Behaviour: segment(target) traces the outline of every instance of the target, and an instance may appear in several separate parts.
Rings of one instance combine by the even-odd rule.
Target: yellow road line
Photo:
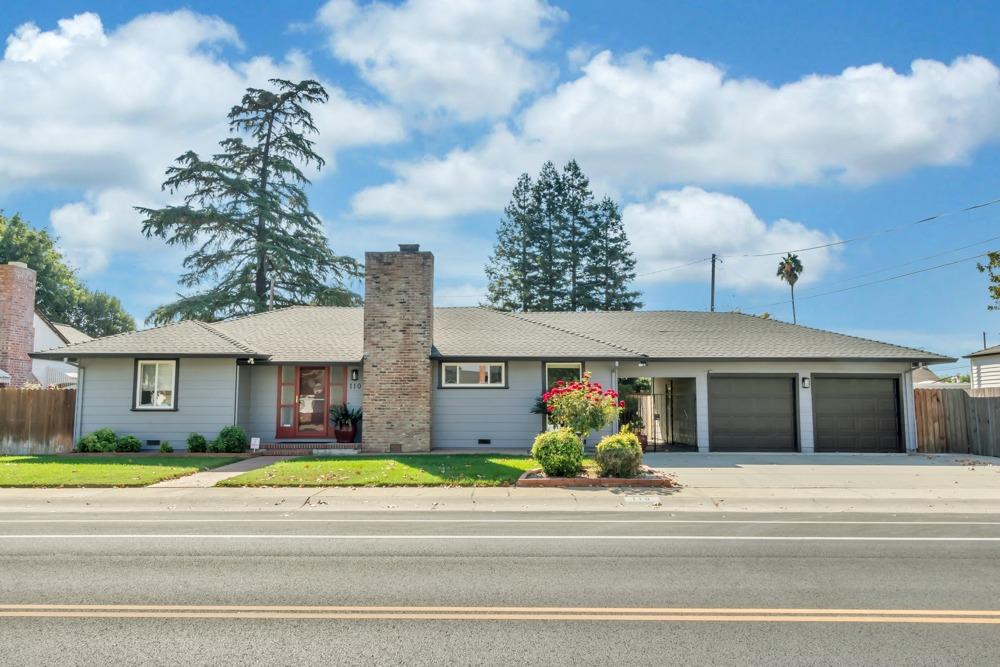
[[[471,607],[255,606],[199,605],[71,605],[9,604],[0,606],[0,617],[127,618],[305,619],[348,620],[438,620],[455,621],[484,620],[530,621],[689,622],[782,622],[983,624],[1000,625],[1000,610],[908,610],[712,608]]]

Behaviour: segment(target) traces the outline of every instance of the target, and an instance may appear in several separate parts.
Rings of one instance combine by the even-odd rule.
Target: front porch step
[[[294,442],[280,442],[276,443],[262,443],[257,451],[260,455],[305,456],[322,453],[353,453],[360,447],[359,443],[318,442],[314,443]]]

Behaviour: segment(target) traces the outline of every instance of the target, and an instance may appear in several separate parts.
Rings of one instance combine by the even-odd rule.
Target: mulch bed
[[[591,469],[585,469],[581,475],[574,477],[549,477],[540,469],[530,470],[521,475],[514,486],[521,487],[653,487],[666,488],[680,486],[670,475],[658,471],[648,466],[643,465],[638,476],[633,478],[600,477]]]

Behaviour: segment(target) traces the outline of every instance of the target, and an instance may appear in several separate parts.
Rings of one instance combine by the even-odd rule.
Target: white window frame
[[[440,386],[443,388],[474,388],[487,389],[506,388],[507,384],[506,369],[506,362],[498,361],[486,361],[482,362],[442,362],[440,366]],[[458,367],[472,364],[483,366],[499,366],[501,370],[501,381],[498,383],[450,383],[446,382],[446,371],[448,367],[454,366]],[[455,378],[460,378],[461,374],[457,372]],[[487,371],[487,379],[489,379],[491,373]]]
[[[176,359],[136,359],[133,401],[133,409],[145,411],[171,411],[176,410],[177,400],[178,368],[178,363]],[[170,405],[144,405],[140,404],[142,384],[142,370],[144,365],[153,365],[157,368],[154,377],[154,389],[158,384],[160,365],[169,365],[172,369],[172,377]]]
[[[544,376],[543,381],[546,386],[543,387],[543,391],[547,391],[551,388],[548,386],[549,380],[548,372],[550,367],[559,368],[569,368],[574,367],[578,368],[578,380],[582,380],[583,375],[585,371],[585,367],[583,362],[546,362],[544,366]]]

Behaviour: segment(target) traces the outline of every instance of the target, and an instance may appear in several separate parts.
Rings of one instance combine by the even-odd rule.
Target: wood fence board
[[[76,390],[33,390],[0,388],[0,454],[44,454],[65,453],[73,450],[73,431]]]

